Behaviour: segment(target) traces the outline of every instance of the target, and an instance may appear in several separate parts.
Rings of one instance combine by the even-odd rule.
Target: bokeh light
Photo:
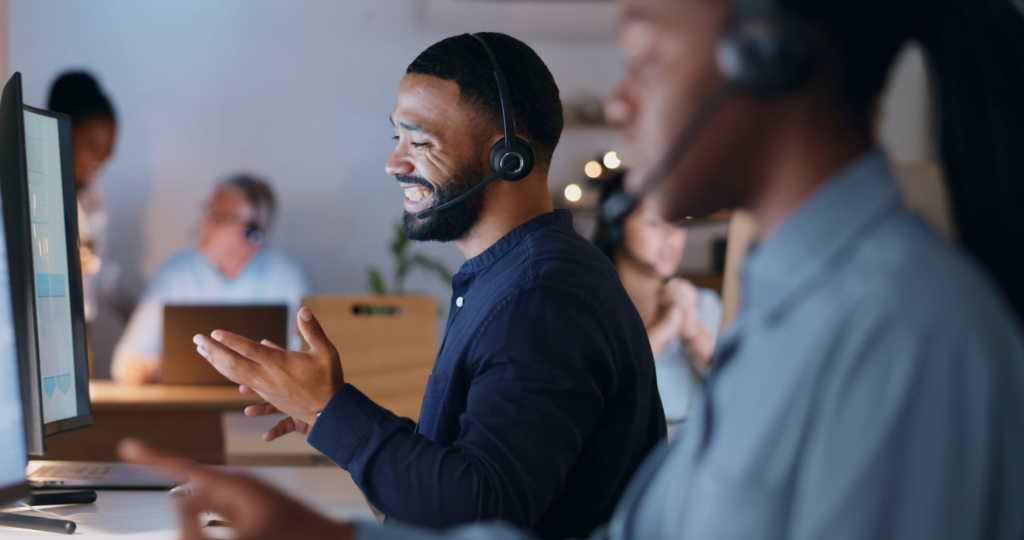
[[[564,194],[566,199],[571,202],[577,202],[581,199],[582,195],[582,190],[579,185],[575,184],[569,184],[565,189]]]
[[[590,178],[596,178],[600,177],[603,171],[601,164],[596,161],[590,161],[585,164],[584,170],[585,174]]]
[[[618,157],[616,151],[610,151],[605,154],[603,158],[603,162],[605,167],[611,170],[617,169],[621,165],[621,161]]]

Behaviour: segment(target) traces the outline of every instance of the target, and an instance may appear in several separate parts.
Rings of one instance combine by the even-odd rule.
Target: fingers
[[[318,321],[308,307],[302,307],[298,312],[297,316],[299,329],[307,343],[308,343],[313,351],[334,351],[335,347],[328,339]]]
[[[280,421],[266,432],[263,438],[264,442],[269,442],[297,430],[295,421],[290,416]]]
[[[181,459],[169,454],[155,450],[135,439],[129,438],[123,440],[119,443],[117,451],[120,458],[127,462],[143,465],[163,468],[189,479],[202,474],[203,468],[189,461]]]
[[[238,353],[224,345],[214,340],[198,334],[193,340],[197,345],[197,352],[207,359],[214,368],[230,380],[241,385],[252,387],[254,381],[261,370],[260,364]]]
[[[208,538],[203,532],[200,523],[199,516],[205,513],[207,510],[195,497],[180,497],[175,502],[175,511],[177,515],[180,530],[180,534],[179,538],[183,540],[202,540]]]
[[[256,417],[280,413],[279,409],[270,403],[265,402],[260,404],[246,407],[244,410],[244,414],[248,417]]]
[[[274,343],[269,340],[264,339],[260,343],[266,347],[282,351],[286,350],[282,347]]]
[[[255,389],[254,391],[251,387],[244,385],[240,385],[239,388],[239,392],[243,394],[250,394],[255,393]]]
[[[221,330],[214,330],[209,337],[237,353],[251,360],[258,362],[273,357],[267,355],[268,348],[256,342],[242,336],[229,332]]]

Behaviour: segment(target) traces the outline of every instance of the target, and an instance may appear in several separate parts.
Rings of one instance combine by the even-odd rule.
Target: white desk
[[[143,538],[148,540],[177,539],[178,533],[171,501],[166,491],[99,491],[96,504],[45,508],[50,512],[62,515],[78,524],[75,536],[95,539],[116,538],[120,539]],[[344,520],[376,520],[361,492],[344,470],[328,467],[234,467],[230,469],[245,471],[266,481],[327,516]],[[56,540],[65,536],[57,534],[0,527],[0,537],[4,540],[37,540],[49,538]]]

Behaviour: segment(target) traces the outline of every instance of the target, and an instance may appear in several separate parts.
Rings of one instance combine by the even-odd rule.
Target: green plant
[[[378,268],[370,266],[367,271],[368,287],[371,293],[378,295],[400,295],[405,294],[405,281],[410,272],[418,268],[436,275],[449,284],[452,278],[452,273],[440,262],[418,253],[408,253],[412,242],[405,233],[401,224],[397,223],[394,228],[394,235],[390,243],[389,249],[395,260],[395,269],[390,291],[382,273]]]

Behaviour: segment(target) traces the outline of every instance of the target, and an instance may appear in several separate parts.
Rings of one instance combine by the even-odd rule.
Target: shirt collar
[[[483,252],[465,262],[460,268],[458,273],[463,274],[477,272],[486,268],[501,258],[522,241],[525,237],[538,230],[551,226],[565,226],[572,227],[573,219],[571,211],[560,209],[536,217],[520,225],[504,236]]]
[[[744,307],[770,316],[801,296],[835,256],[847,251],[865,230],[902,206],[900,192],[889,166],[885,152],[874,150],[859,158],[827,182],[803,204],[765,241],[751,248],[744,263],[742,301]]]

